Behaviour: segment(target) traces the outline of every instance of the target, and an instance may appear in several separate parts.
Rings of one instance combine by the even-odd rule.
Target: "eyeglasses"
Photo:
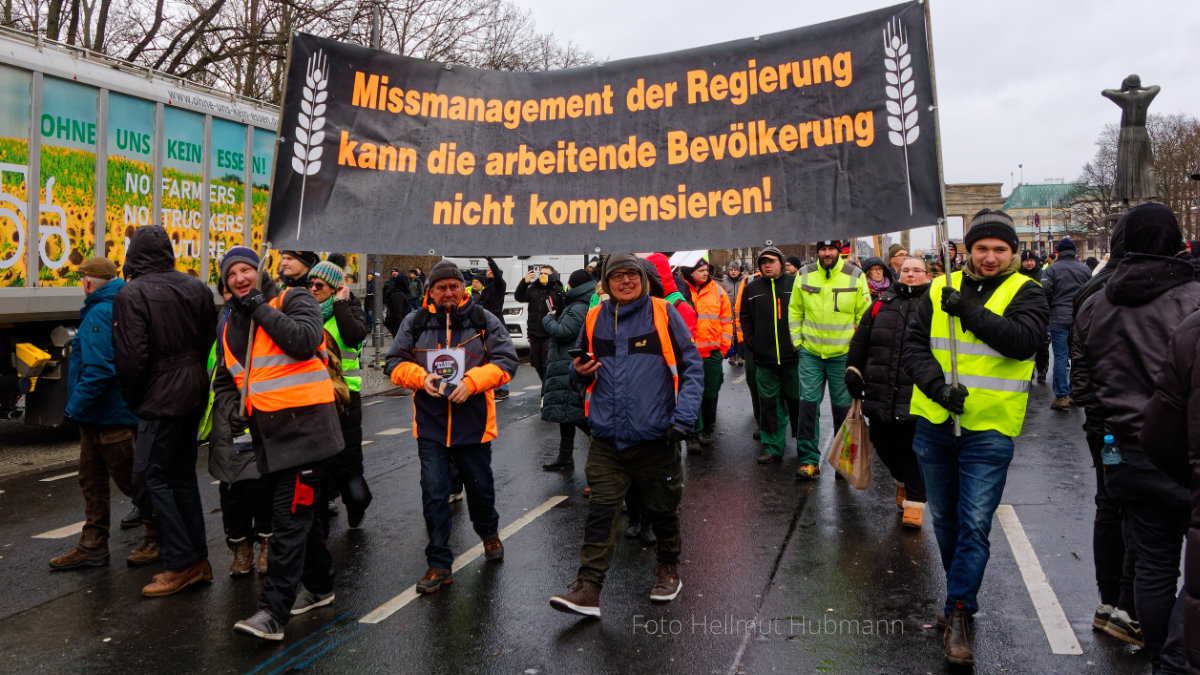
[[[317,290],[317,291],[325,289],[327,285],[319,281],[309,281],[307,285],[308,289]]]
[[[640,273],[633,271],[626,272],[618,271],[608,275],[608,280],[619,282],[625,281],[640,280]]]

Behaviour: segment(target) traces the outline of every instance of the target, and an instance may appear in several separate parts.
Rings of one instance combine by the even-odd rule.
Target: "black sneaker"
[[[132,505],[130,512],[122,518],[120,522],[121,529],[131,529],[140,526],[142,523],[142,516],[139,509],[136,505]]]
[[[499,562],[503,561],[504,555],[504,549],[503,544],[498,535],[490,535],[483,538],[483,542],[485,559],[489,562]]]
[[[700,432],[698,439],[700,446],[707,449],[712,447],[713,443],[712,432]]]
[[[299,589],[296,599],[289,613],[294,616],[301,615],[315,609],[326,606],[332,603],[336,596],[333,591],[323,594],[315,593],[309,590],[302,584]]]
[[[752,436],[753,440],[757,441],[761,441],[761,431],[757,430],[755,430],[752,434]]]
[[[506,400],[509,396],[509,391],[506,389],[495,389],[494,392],[494,400]]]
[[[252,617],[235,623],[234,630],[238,632],[265,640],[280,641],[284,638],[284,625],[266,610],[259,610]]]

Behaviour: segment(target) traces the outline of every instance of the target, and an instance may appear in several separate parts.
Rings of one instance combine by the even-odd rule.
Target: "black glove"
[[[260,289],[254,288],[247,292],[247,294],[240,299],[239,306],[243,314],[250,317],[258,307],[268,302],[265,296]]]
[[[845,374],[844,381],[849,394],[855,399],[862,400],[865,396],[865,383],[861,375],[857,369],[852,370],[848,369]]]
[[[951,316],[964,317],[978,306],[975,301],[967,298],[959,291],[955,290],[948,286],[943,288],[941,299],[941,309]]]
[[[965,399],[969,394],[968,390],[965,386],[960,384],[956,385],[944,384],[933,400],[954,414],[963,414],[964,410]]]
[[[236,438],[244,434],[249,425],[249,418],[242,414],[236,407],[229,413],[228,420],[232,432],[232,436]]]
[[[679,443],[685,439],[689,432],[674,425],[672,425],[668,428],[666,436],[668,440],[673,446],[677,447]]]

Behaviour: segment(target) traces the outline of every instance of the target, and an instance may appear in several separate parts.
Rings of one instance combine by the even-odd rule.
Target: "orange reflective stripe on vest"
[[[296,359],[284,352],[261,326],[256,329],[251,357],[249,388],[246,402],[248,415],[256,409],[268,412],[335,401],[334,389],[326,368],[327,346],[323,343],[318,355],[305,359]],[[243,387],[247,370],[239,363],[229,347],[227,338],[228,324],[226,323],[222,336],[225,364],[239,390]],[[279,311],[288,288],[268,303]]]
[[[679,388],[679,377],[676,356],[670,336],[669,319],[667,309],[668,303],[662,299],[651,296],[653,319],[663,353],[663,357],[673,378],[673,388],[677,399]],[[594,354],[593,339],[595,326],[602,305],[597,305],[589,310],[585,323],[585,328],[589,353]],[[584,402],[585,418],[589,413],[590,401],[595,384],[595,379],[585,390]]]

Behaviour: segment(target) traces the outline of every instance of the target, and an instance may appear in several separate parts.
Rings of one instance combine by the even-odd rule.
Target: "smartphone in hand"
[[[592,360],[593,355],[581,349],[573,348],[567,351],[572,358],[580,359],[585,364]]]

